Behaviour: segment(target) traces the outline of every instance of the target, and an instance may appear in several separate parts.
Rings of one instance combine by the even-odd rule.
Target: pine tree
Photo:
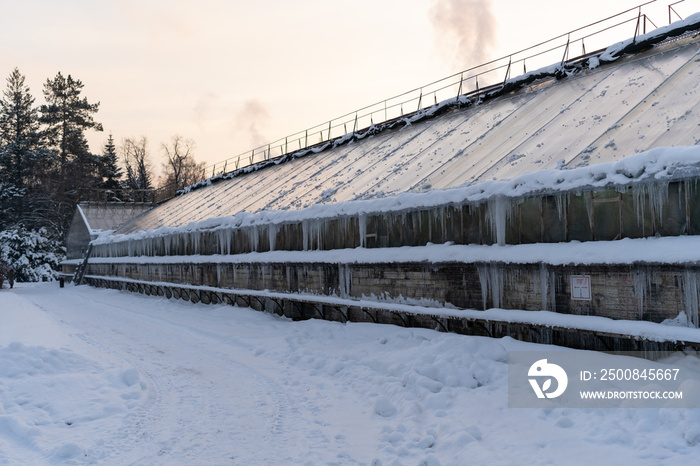
[[[34,187],[31,178],[32,173],[36,173],[36,163],[40,158],[41,150],[41,141],[37,111],[34,105],[34,99],[25,83],[25,78],[16,67],[7,79],[7,87],[0,102],[0,183],[4,186],[3,190],[5,194],[0,201],[0,209],[3,213],[3,224],[7,226],[21,220],[23,214],[27,209],[27,187]]]
[[[59,72],[53,80],[47,78],[43,92],[47,103],[41,106],[39,120],[44,126],[43,134],[54,156],[54,163],[51,176],[56,181],[52,188],[56,193],[49,199],[55,204],[53,210],[56,216],[53,222],[59,229],[60,234],[66,233],[73,209],[78,199],[78,189],[98,187],[101,182],[99,157],[91,154],[84,134],[87,129],[102,131],[102,125],[94,121],[93,116],[99,109],[99,103],[91,104],[81,94],[84,84],[79,80],[74,80],[69,74],[66,78]]]
[[[41,106],[40,110],[41,114],[39,121],[46,126],[44,132],[48,142],[57,151],[61,165],[65,165],[87,152],[87,144],[84,133],[88,128],[102,131],[102,125],[94,121],[93,116],[99,109],[99,104],[90,104],[85,97],[79,97],[84,86],[80,80],[74,80],[70,75],[66,78],[59,72],[53,80],[47,79],[43,91],[47,104]]]
[[[119,164],[118,157],[112,134],[110,134],[107,142],[104,147],[103,154],[101,158],[101,175],[103,180],[100,187],[106,189],[116,189],[121,187],[120,180],[124,174]]]
[[[18,188],[15,184],[11,183],[0,182],[0,232],[15,225],[21,218],[21,204],[26,194],[26,190]],[[1,168],[0,172],[4,172]]]

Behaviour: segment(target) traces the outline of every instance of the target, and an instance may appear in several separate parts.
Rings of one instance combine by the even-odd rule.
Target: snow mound
[[[324,328],[324,338],[315,341],[311,332],[309,338],[298,336],[287,340],[289,347],[283,353],[282,362],[307,371],[311,377],[323,375],[338,385],[359,393],[371,408],[371,413],[381,426],[377,450],[380,454],[372,464],[380,464],[392,458],[402,458],[409,464],[440,464],[433,452],[436,446],[455,452],[464,451],[468,444],[481,441],[482,434],[475,422],[465,422],[454,415],[470,392],[491,393],[505,376],[507,352],[498,341],[441,334],[437,339],[431,330],[406,329],[368,324],[336,325],[325,322],[310,321],[303,324],[309,332],[315,327]],[[334,341],[333,347],[327,344],[329,339]],[[346,353],[342,348],[354,348]]]
[[[101,427],[105,421],[111,423],[127,413],[138,404],[142,396],[142,386],[138,384],[139,376],[135,369],[122,370],[108,367],[79,355],[68,349],[57,349],[38,346],[27,346],[19,342],[14,342],[0,348],[0,438],[20,444],[52,461],[88,460],[88,450],[78,443],[62,441],[71,438],[79,438],[80,434]],[[73,435],[61,434],[67,429],[73,430]]]

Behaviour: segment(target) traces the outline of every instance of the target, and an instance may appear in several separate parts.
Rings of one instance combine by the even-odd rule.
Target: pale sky
[[[15,66],[24,74],[38,105],[43,103],[43,83],[61,72],[85,83],[83,94],[92,103],[101,102],[95,119],[104,125],[104,133],[88,132],[91,150],[99,155],[111,131],[118,146],[124,138],[146,136],[154,165],[161,166],[160,144],[176,134],[196,141],[196,159],[210,165],[336,117],[477,65],[472,61],[497,58],[638,5],[642,0],[491,0],[257,0],[0,0],[4,21],[0,33],[0,75],[7,78]],[[675,0],[666,0],[643,8],[658,27],[668,24],[667,4]],[[700,0],[689,0],[674,7],[683,17],[700,10]],[[459,59],[459,34],[463,35],[462,55]]]

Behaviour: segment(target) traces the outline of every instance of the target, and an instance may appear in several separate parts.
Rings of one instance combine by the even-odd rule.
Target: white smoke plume
[[[250,99],[245,101],[242,109],[238,112],[234,118],[234,134],[236,138],[248,137],[246,143],[250,144],[250,149],[256,148],[262,146],[270,141],[266,139],[263,132],[269,121],[270,115],[265,105],[257,99]]]
[[[429,12],[429,16],[437,37],[438,47],[453,66],[459,69],[470,68],[481,64],[491,59],[490,52],[495,45],[497,24],[492,11],[492,0],[433,0]]]

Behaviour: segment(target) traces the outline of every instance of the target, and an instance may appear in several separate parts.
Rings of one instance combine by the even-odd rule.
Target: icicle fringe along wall
[[[437,243],[504,245],[508,244],[549,243],[700,234],[700,191],[697,179],[670,182],[666,181],[594,190],[585,190],[521,198],[498,196],[481,203],[447,204],[400,211],[362,213],[355,216],[339,215],[334,218],[307,218],[297,222],[264,222],[238,227],[226,222],[212,228],[200,227],[154,231],[144,235],[114,235],[107,240],[94,242],[92,257],[152,256],[234,254],[280,250],[330,250],[361,247],[369,248],[415,246]]]

